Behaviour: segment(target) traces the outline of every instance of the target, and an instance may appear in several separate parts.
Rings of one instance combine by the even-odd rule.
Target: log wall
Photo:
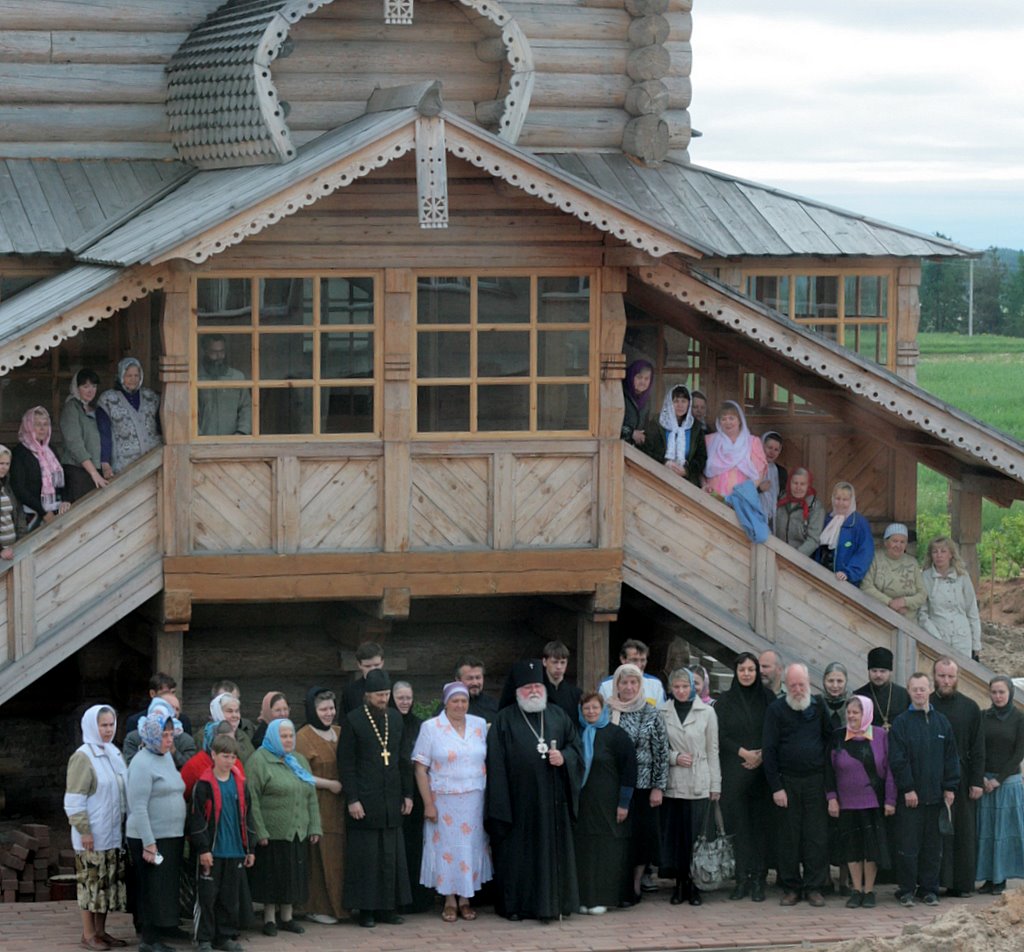
[[[166,91],[164,67],[191,30],[221,4],[221,0],[195,0],[159,5],[143,0],[40,0],[33,4],[0,0],[0,155],[11,157],[92,157],[173,158],[164,106]],[[533,58],[533,70],[518,74],[522,83],[533,84],[531,104],[518,142],[540,151],[619,150],[632,113],[626,109],[626,93],[639,82],[659,83],[658,111],[666,125],[670,148],[683,151],[688,143],[692,20],[689,0],[661,0],[657,3],[617,0],[599,3],[509,2],[501,6],[522,30]],[[298,145],[361,114],[373,88],[441,78],[447,108],[495,130],[512,74],[496,25],[455,0],[416,4],[414,26],[385,26],[379,0],[348,0],[327,5],[291,29],[292,53],[274,63],[273,74],[280,95],[291,107],[288,122]]]

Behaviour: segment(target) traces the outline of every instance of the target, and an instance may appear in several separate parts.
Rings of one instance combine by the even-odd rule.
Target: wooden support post
[[[408,619],[411,605],[411,594],[409,588],[391,588],[384,590],[383,595],[378,604],[378,614],[381,619]]]
[[[766,545],[754,544],[751,549],[750,563],[751,571],[749,622],[754,631],[772,643],[776,641],[777,586],[777,570],[775,553]]]
[[[917,462],[913,455],[896,450],[890,450],[891,460],[891,512],[893,521],[906,524],[911,530],[911,538],[916,540],[917,488]],[[909,550],[913,555],[916,546],[912,544]]]
[[[384,550],[391,552],[407,551],[409,544],[409,512],[411,485],[411,465],[409,443],[412,429],[411,390],[412,297],[416,283],[413,271],[406,269],[390,269],[385,272],[383,301],[384,313],[384,382],[382,388],[384,453],[382,502],[383,506]]]
[[[165,591],[159,597],[159,617],[153,626],[153,648],[154,670],[164,672],[172,676],[179,684],[179,691],[183,690],[183,633],[188,630],[191,621],[192,601],[191,592],[178,590]]]
[[[590,615],[581,613],[578,617],[577,636],[577,682],[584,692],[594,690],[608,672],[607,664],[610,626],[607,621],[594,621]]]
[[[598,457],[598,546],[602,548],[622,548],[624,528],[623,521],[624,461],[620,434],[624,409],[622,384],[625,374],[625,360],[622,350],[626,327],[626,320],[623,297],[627,287],[626,269],[606,267],[601,272],[600,323],[599,339],[600,355],[599,413],[597,431],[600,442]]]
[[[895,361],[895,371],[901,377],[913,383],[916,382],[916,371],[919,354],[919,347],[917,337],[920,314],[919,289],[921,278],[921,268],[919,262],[897,268],[896,292]]]
[[[951,483],[949,499],[950,505],[949,510],[952,536],[959,546],[962,559],[967,567],[976,590],[979,582],[978,545],[981,539],[982,523],[982,497],[979,493],[967,491],[955,483]],[[921,540],[926,545],[928,540]]]
[[[275,497],[276,503],[274,537],[274,550],[285,554],[298,552],[300,539],[300,499],[301,479],[300,460],[293,456],[277,457],[275,468]]]
[[[35,648],[36,632],[35,562],[33,556],[29,555],[18,560],[10,574],[13,578],[13,592],[8,592],[9,603],[12,607],[9,620],[9,630],[12,634],[12,644],[8,659],[15,661],[27,656]]]
[[[161,319],[162,354],[160,358],[160,376],[162,387],[160,412],[164,444],[164,463],[162,477],[164,555],[187,555],[190,551],[191,467],[189,446],[192,415],[189,398],[191,305],[190,300],[190,268],[184,263],[172,266],[165,286],[164,309]]]

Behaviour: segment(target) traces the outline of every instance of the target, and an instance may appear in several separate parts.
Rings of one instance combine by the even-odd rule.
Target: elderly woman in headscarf
[[[109,912],[125,911],[126,905],[126,867],[122,828],[126,810],[126,785],[127,767],[113,740],[116,730],[116,715],[108,705],[94,705],[85,712],[81,721],[83,742],[68,762],[64,809],[71,826],[72,845],[75,851],[77,894],[83,929],[81,943],[84,948],[98,950],[125,946],[127,942],[106,934],[106,917]]]
[[[12,458],[11,452],[6,446],[0,445],[0,559],[9,560],[14,558],[13,546],[17,539],[27,531],[27,523],[25,512],[12,487],[9,476]]]
[[[261,744],[268,725],[273,719],[287,718],[291,715],[287,699],[282,692],[274,690],[266,693],[263,698],[253,739],[254,746],[258,748]]]
[[[297,732],[295,750],[308,760],[313,777],[320,817],[321,833],[318,843],[311,845],[309,853],[310,873],[310,894],[306,906],[306,917],[321,924],[333,924],[346,917],[342,901],[345,834],[345,801],[340,795],[342,791],[337,762],[338,739],[341,728],[334,723],[337,711],[335,693],[322,686],[314,686],[307,691],[305,702],[306,724]]]
[[[870,526],[866,518],[857,512],[855,490],[849,482],[841,481],[836,483],[832,491],[832,508],[820,537],[820,543],[813,558],[833,573],[838,581],[847,581],[859,588],[875,554]]]
[[[179,886],[182,864],[186,810],[183,782],[170,754],[174,746],[175,732],[180,730],[166,708],[157,706],[141,721],[139,730],[143,747],[129,765],[127,785],[127,842],[135,877],[137,902],[136,917],[141,935],[140,952],[167,952],[168,947],[160,941],[161,933],[177,929],[179,920]]]
[[[789,476],[785,490],[778,503],[775,521],[775,533],[778,538],[807,556],[812,558],[820,543],[820,538],[825,522],[825,510],[813,486],[812,474],[806,468],[797,467]]]
[[[181,770],[182,778],[186,786],[185,795],[187,799],[191,799],[192,789],[202,774],[213,765],[212,754],[212,744],[214,737],[220,734],[227,734],[235,739],[239,749],[237,767],[243,779],[245,778],[244,762],[255,752],[252,743],[239,727],[241,717],[239,700],[229,693],[221,693],[212,699],[209,707],[211,720],[205,725],[201,739],[201,749],[185,763]]]
[[[699,487],[706,462],[706,443],[691,411],[689,390],[680,384],[667,393],[659,417],[648,424],[644,451],[654,459],[665,464],[670,470]]]
[[[888,761],[888,731],[872,727],[874,708],[870,698],[855,694],[846,704],[844,725],[834,730],[826,763],[826,795],[830,817],[838,822],[838,843],[839,861],[846,865],[853,887],[846,908],[873,908],[876,904],[874,885],[878,867],[889,867],[890,861],[883,817],[895,814],[897,793],[896,782]]]
[[[629,736],[610,720],[610,712],[599,692],[590,692],[581,699],[579,718],[580,734],[584,758],[584,772],[574,839],[581,914],[602,915],[608,907],[631,901],[634,893],[632,871],[629,864],[631,827],[628,821],[636,780],[636,750]]]
[[[704,469],[704,489],[725,497],[730,495],[738,484],[749,481],[759,483],[765,478],[767,462],[760,439],[750,433],[741,407],[736,401],[726,400],[720,406],[716,421],[716,432],[705,437],[707,449],[707,462]]]
[[[675,877],[675,888],[670,901],[673,905],[687,901],[694,907],[702,904],[701,893],[691,880],[690,867],[694,843],[702,828],[710,801],[718,801],[721,795],[721,777],[717,719],[711,707],[703,702],[697,693],[692,672],[683,667],[671,673],[669,684],[672,696],[658,708],[667,731],[669,773],[661,819],[662,839],[661,874]]]
[[[477,919],[469,901],[480,887],[492,878],[493,872],[487,836],[484,830],[484,794],[486,782],[487,722],[481,717],[469,714],[469,691],[460,680],[444,685],[442,698],[444,709],[440,714],[423,722],[412,753],[416,782],[424,803],[423,855],[419,879],[421,884],[436,889],[444,898],[442,917],[445,922]]]
[[[124,759],[129,765],[144,746],[141,734],[141,726],[149,715],[159,711],[172,718],[175,726],[174,742],[171,749],[171,757],[177,769],[181,770],[197,751],[196,745],[192,736],[184,731],[179,716],[179,703],[173,694],[161,694],[151,699],[146,713],[135,722],[138,726],[128,732],[124,738],[123,751]],[[128,727],[132,727],[130,717]]]
[[[43,406],[37,406],[27,411],[22,418],[19,430],[19,444],[13,449],[10,472],[11,485],[27,516],[29,532],[41,524],[47,524],[70,509],[71,503],[63,498],[65,479],[64,470],[50,447],[52,431],[49,413]]]
[[[877,552],[861,584],[861,591],[882,602],[894,611],[916,621],[919,610],[927,601],[927,591],[920,566],[915,558],[906,552],[909,535],[908,527],[901,523],[891,523],[884,531],[882,549]]]
[[[72,377],[69,395],[61,412],[60,425],[63,441],[61,458],[64,465],[69,500],[74,502],[95,488],[104,488],[114,474],[110,464],[111,454],[110,424],[105,412],[96,405],[99,381],[98,375],[91,369],[83,368]]]
[[[307,903],[309,891],[308,855],[310,845],[316,846],[322,831],[316,788],[316,780],[305,757],[295,751],[296,733],[293,722],[286,718],[270,720],[260,747],[247,764],[249,790],[252,800],[252,817],[257,836],[256,862],[249,871],[252,899],[263,904],[263,934],[276,937],[278,930],[298,934],[305,931],[293,918],[294,905]]]
[[[118,473],[153,449],[161,445],[162,440],[159,420],[159,397],[151,390],[143,386],[143,372],[141,362],[133,357],[126,357],[118,363],[115,387],[104,392],[99,399],[98,406],[109,418],[111,435],[111,464],[113,473]]]
[[[977,864],[976,879],[985,880],[978,893],[997,895],[1004,892],[1007,878],[1024,879],[1024,789],[1022,785],[1021,764],[1024,759],[1024,715],[1014,707],[1014,685],[1012,679],[1000,674],[988,682],[992,705],[985,711],[982,719],[985,749],[985,768],[984,791],[977,813]]]
[[[664,722],[655,709],[647,703],[643,689],[643,673],[636,665],[627,663],[619,666],[613,675],[611,696],[607,700],[611,722],[622,728],[633,742],[637,758],[637,781],[630,813],[631,833],[631,865],[633,869],[632,896],[619,905],[632,905],[642,900],[641,879],[646,865],[658,866],[660,849],[660,834],[657,810],[662,804],[664,791],[668,781],[668,740]]]
[[[737,656],[733,665],[734,677],[729,688],[719,698],[714,710],[719,726],[719,754],[722,782],[722,804],[726,829],[734,838],[736,857],[736,885],[729,899],[740,900],[749,895],[754,902],[764,902],[768,862],[766,837],[769,821],[770,792],[764,775],[761,747],[765,714],[769,705],[775,700],[774,693],[761,681],[758,656],[745,652]]]
[[[624,416],[620,434],[622,439],[639,447],[643,446],[646,438],[645,429],[647,424],[649,399],[652,391],[653,367],[651,363],[641,359],[632,362],[627,368],[623,383],[624,401]]]

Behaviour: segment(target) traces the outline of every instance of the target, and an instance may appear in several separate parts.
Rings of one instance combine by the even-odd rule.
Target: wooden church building
[[[512,661],[559,637],[572,648],[576,678],[592,685],[629,636],[651,641],[657,671],[678,636],[721,656],[773,646],[819,673],[834,659],[862,678],[869,647],[890,645],[901,677],[940,654],[940,642],[776,540],[751,546],[729,509],[620,441],[625,366],[641,356],[655,364],[655,404],[678,381],[744,405],[752,431],[785,434],[784,465],[808,465],[821,492],[847,478],[877,533],[891,519],[913,524],[918,463],[948,477],[953,532],[975,569],[983,497],[1005,506],[1024,496],[1024,445],[915,387],[920,260],[970,254],[969,249],[693,164],[690,148],[691,0],[0,0],[0,439],[11,446],[23,411],[41,403],[57,419],[73,372],[90,365],[109,387],[119,358],[135,355],[160,399],[164,445],[19,544],[0,572],[0,715],[38,712],[43,699],[110,699],[123,709],[156,668],[183,679],[185,708],[201,717],[214,678],[238,680],[248,716],[266,689],[285,690],[295,711],[312,683],[343,684],[360,641],[382,641],[389,669],[410,679],[421,698],[436,697],[458,655],[479,654],[496,689]],[[205,425],[199,408],[215,397],[246,404],[249,417],[227,434]],[[206,337],[222,336],[233,375],[205,380],[200,364]],[[963,681],[979,695],[986,670],[967,660]]]

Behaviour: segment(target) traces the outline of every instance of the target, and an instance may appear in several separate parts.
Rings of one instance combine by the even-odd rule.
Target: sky
[[[692,162],[930,234],[940,232],[961,243],[981,250],[991,245],[1024,249],[1024,0],[694,0],[692,124],[704,135],[689,146]]]

